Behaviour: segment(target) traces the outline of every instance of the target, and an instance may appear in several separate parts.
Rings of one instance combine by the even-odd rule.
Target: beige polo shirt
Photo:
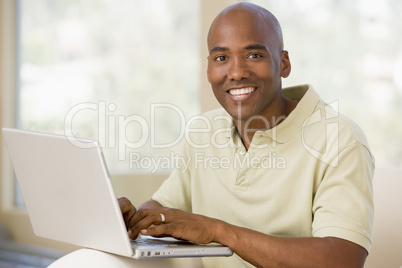
[[[257,131],[247,152],[230,117],[222,108],[191,119],[193,123],[187,131],[181,149],[175,158],[178,167],[162,185],[152,198],[164,206],[171,207],[220,219],[229,223],[248,228],[270,235],[284,237],[319,237],[332,236],[342,238],[360,245],[369,251],[371,245],[373,222],[372,180],[374,169],[374,159],[370,152],[365,136],[357,125],[322,101],[310,85],[283,89],[284,96],[299,101],[297,106],[285,120],[275,127],[265,131]],[[228,258],[204,258],[205,267],[246,267],[250,266],[235,255]]]

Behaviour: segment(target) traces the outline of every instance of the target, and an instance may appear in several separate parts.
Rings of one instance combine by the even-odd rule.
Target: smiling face
[[[283,105],[281,82],[281,77],[287,77],[290,72],[290,63],[287,52],[282,50],[282,37],[279,25],[273,15],[261,8],[254,5],[244,4],[238,4],[222,12],[215,20],[211,27],[208,37],[209,54],[208,61],[208,79],[211,84],[215,96],[224,109],[237,121],[245,121],[257,116],[262,116],[266,118],[280,116]]]

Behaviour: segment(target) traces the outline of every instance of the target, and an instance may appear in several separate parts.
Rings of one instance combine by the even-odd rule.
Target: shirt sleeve
[[[374,215],[372,180],[374,172],[374,161],[368,148],[364,145],[360,143],[355,143],[343,149],[328,167],[314,197],[313,204],[313,213],[314,217],[312,234],[316,237],[338,237],[355,243],[363,247],[369,252],[371,247]]]

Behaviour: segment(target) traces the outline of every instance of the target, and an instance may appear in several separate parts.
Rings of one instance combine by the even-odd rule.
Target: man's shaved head
[[[219,102],[235,120],[236,124],[244,124],[249,120],[254,121],[256,128],[268,128],[260,125],[261,121],[255,124],[257,118],[277,118],[284,114],[290,103],[283,97],[281,79],[289,76],[291,68],[288,52],[283,49],[283,43],[282,32],[278,21],[272,13],[262,7],[248,3],[239,3],[226,8],[216,17],[211,26],[208,36],[208,47],[209,53],[207,75],[215,96]]]
[[[208,45],[210,45],[210,36],[217,28],[221,27],[223,21],[225,21],[230,18],[235,18],[236,23],[241,24],[251,20],[259,24],[264,24],[263,29],[268,29],[268,31],[264,34],[269,35],[270,43],[271,45],[275,46],[282,51],[284,46],[283,43],[283,37],[281,28],[279,23],[275,16],[270,12],[264,8],[254,4],[248,3],[240,3],[229,6],[220,12],[213,22],[209,30],[208,37]]]

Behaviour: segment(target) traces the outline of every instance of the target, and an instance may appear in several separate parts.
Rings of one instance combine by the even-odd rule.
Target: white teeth
[[[248,94],[252,93],[255,89],[254,87],[247,87],[249,88],[233,89],[228,92],[232,95],[239,95]]]

